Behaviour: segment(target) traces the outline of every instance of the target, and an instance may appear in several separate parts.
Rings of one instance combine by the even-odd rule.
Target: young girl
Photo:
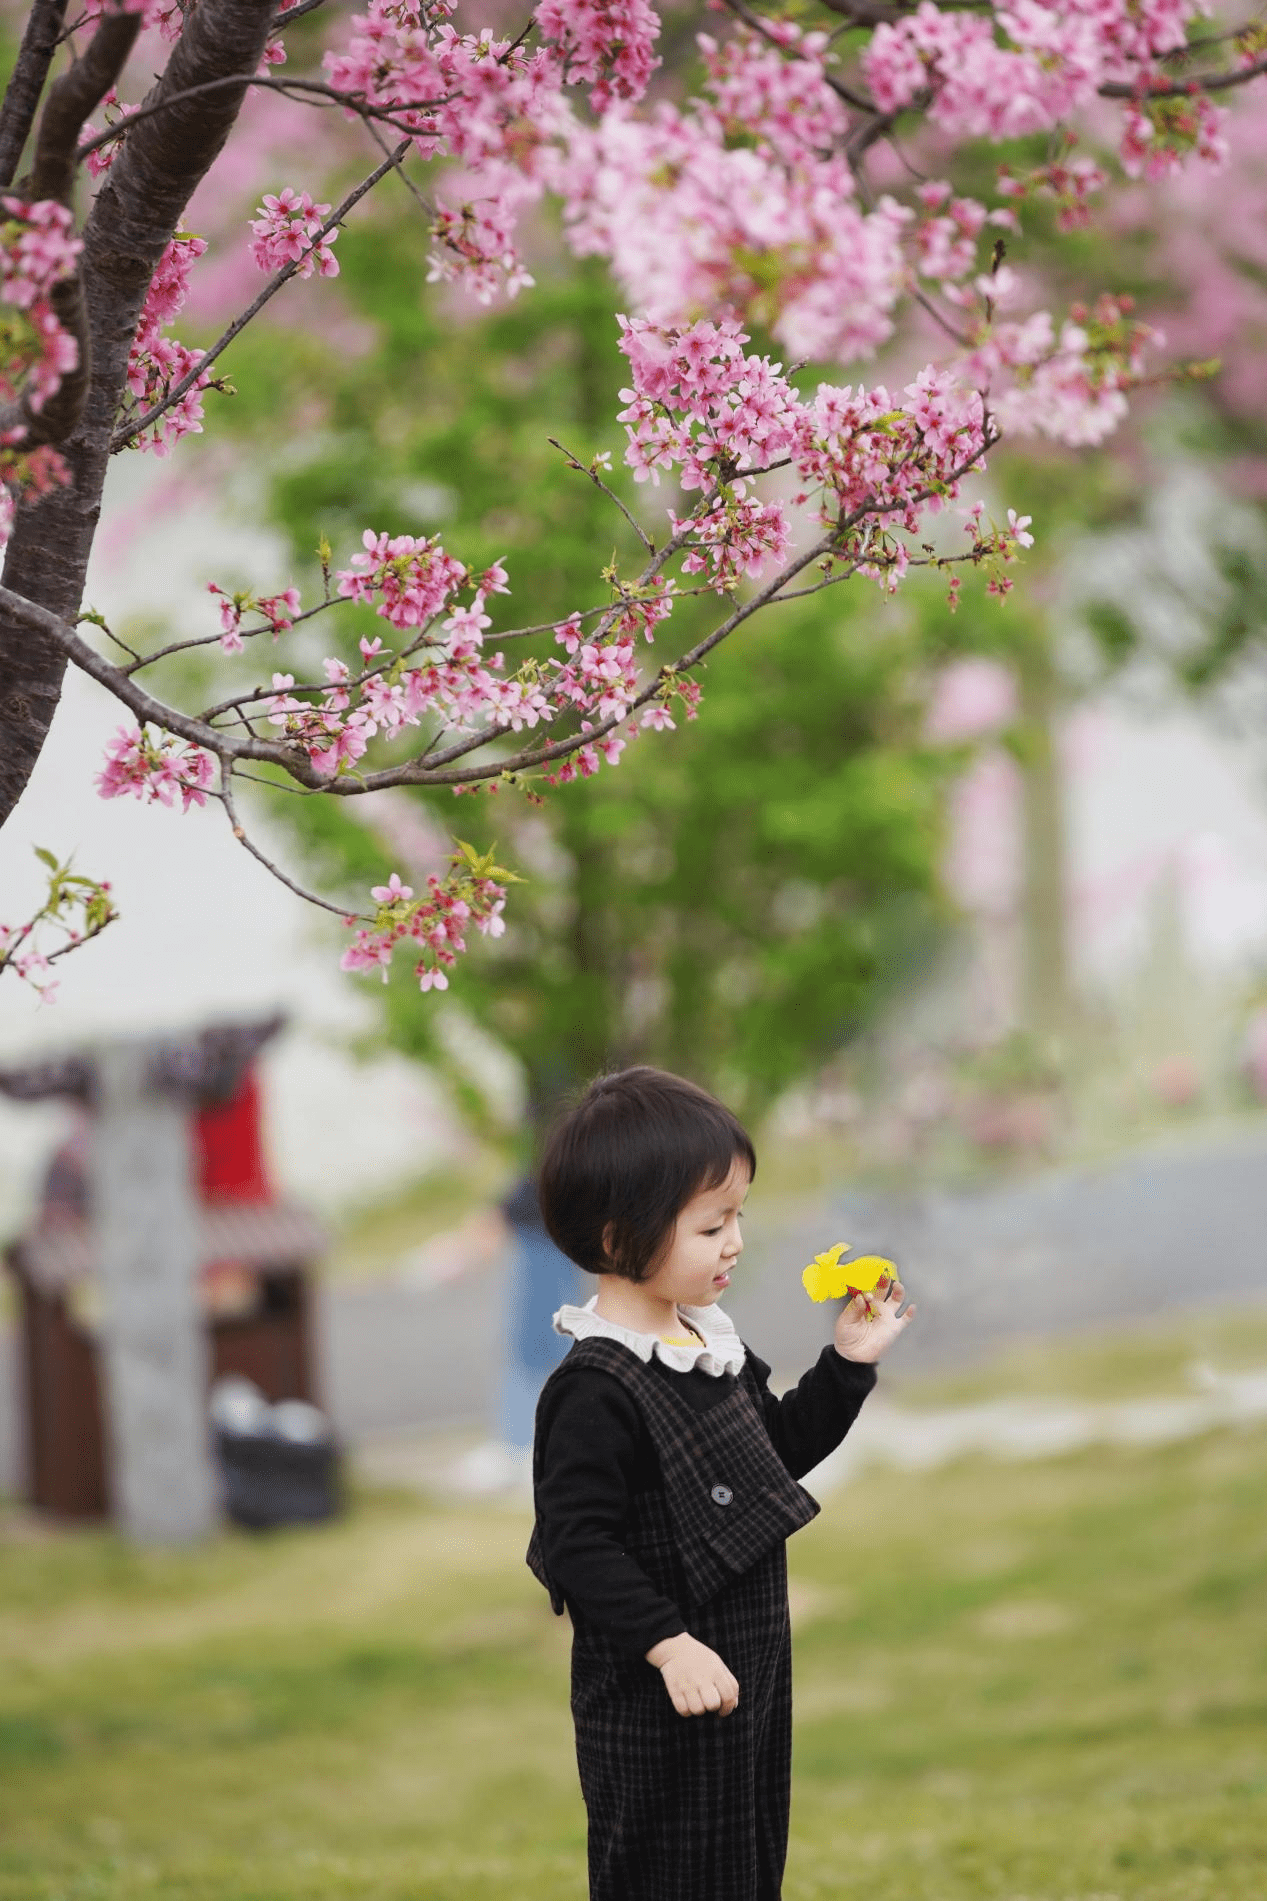
[[[875,1382],[875,1364],[913,1316],[896,1281],[854,1298],[836,1319],[834,1343],[783,1399],[769,1392],[769,1367],[746,1348],[718,1305],[741,1253],[740,1211],[756,1165],[747,1132],[717,1100],[683,1079],[642,1066],[598,1080],[552,1134],[539,1179],[543,1219],[561,1250],[598,1278],[598,1293],[583,1307],[563,1307],[553,1323],[574,1342],[540,1395],[534,1449],[535,1526],[527,1562],[573,1624],[572,1701],[580,1779],[588,1813],[590,1901],[779,1901],[790,1806],[791,1672],[785,1541],[820,1509],[797,1481],[840,1443]]]

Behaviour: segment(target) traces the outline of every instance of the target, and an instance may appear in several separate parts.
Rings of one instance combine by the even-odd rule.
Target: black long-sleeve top
[[[571,1612],[597,1627],[622,1649],[641,1657],[656,1644],[687,1629],[680,1607],[658,1592],[622,1543],[632,1495],[661,1485],[658,1456],[635,1401],[617,1379],[600,1369],[587,1367],[558,1382],[544,1398],[537,1422],[537,1508],[545,1569],[561,1590]],[[769,1391],[770,1368],[749,1350],[749,1363],[758,1380],[764,1421],[776,1451],[793,1478],[801,1478],[840,1444],[876,1381],[875,1366],[847,1361],[829,1345],[794,1388],[779,1398]],[[690,1405],[703,1412],[724,1397],[731,1383],[699,1369],[679,1373],[654,1356],[648,1366],[657,1376],[672,1380]]]

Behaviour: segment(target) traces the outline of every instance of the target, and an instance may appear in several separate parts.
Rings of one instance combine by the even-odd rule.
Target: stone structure
[[[47,1225],[14,1246],[10,1264],[35,1298],[95,1274],[103,1308],[95,1358],[111,1510],[126,1535],[143,1544],[180,1544],[205,1536],[218,1518],[218,1489],[208,1437],[206,1407],[212,1345],[199,1291],[199,1273],[223,1256],[255,1262],[263,1272],[309,1260],[321,1244],[320,1230],[302,1212],[262,1201],[262,1184],[241,1203],[207,1207],[196,1177],[192,1117],[234,1098],[261,1046],[280,1028],[280,1018],[216,1027],[185,1037],[161,1036],[112,1041],[67,1058],[0,1069],[0,1091],[19,1099],[68,1098],[84,1103],[91,1117],[86,1153],[86,1205],[49,1210]],[[28,1384],[40,1376],[34,1347],[28,1356]]]

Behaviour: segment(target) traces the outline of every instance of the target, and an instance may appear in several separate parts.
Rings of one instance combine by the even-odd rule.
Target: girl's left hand
[[[900,1280],[886,1276],[881,1277],[872,1293],[858,1293],[843,1307],[836,1320],[834,1330],[834,1349],[844,1358],[857,1363],[874,1363],[879,1361],[915,1315],[916,1310],[913,1304],[901,1311],[905,1292]]]

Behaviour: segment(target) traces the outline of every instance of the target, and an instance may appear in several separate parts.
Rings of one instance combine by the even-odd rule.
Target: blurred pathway
[[[1199,1365],[1189,1371],[1194,1391],[1184,1396],[1094,1403],[1009,1399],[958,1407],[921,1409],[886,1403],[880,1391],[864,1409],[845,1442],[804,1479],[810,1490],[821,1499],[861,1471],[876,1467],[926,1471],[971,1454],[1017,1462],[1056,1457],[1091,1446],[1153,1447],[1172,1444],[1220,1427],[1249,1427],[1267,1418],[1267,1368],[1228,1376]]]
[[[1088,1331],[1099,1321],[1125,1325],[1185,1306],[1267,1298],[1267,1122],[1202,1145],[1160,1147],[1090,1170],[1055,1173],[977,1191],[878,1197],[847,1194],[751,1213],[744,1259],[726,1307],[747,1340],[786,1378],[806,1367],[830,1337],[832,1307],[810,1304],[799,1284],[800,1269],[813,1253],[839,1238],[896,1257],[921,1310],[901,1349],[907,1369],[941,1373],[982,1358],[1008,1340]],[[327,1290],[324,1308],[323,1358],[327,1401],[348,1440],[421,1425],[443,1427],[487,1419],[498,1377],[503,1281],[500,1267],[428,1290],[394,1285]]]
[[[1191,1391],[1177,1396],[1104,1401],[1005,1398],[961,1406],[927,1407],[892,1400],[883,1386],[868,1403],[843,1444],[803,1479],[820,1501],[868,1470],[929,1471],[965,1457],[1026,1462],[1058,1457],[1093,1446],[1156,1447],[1174,1444],[1218,1428],[1247,1428],[1267,1420],[1267,1367],[1229,1375],[1197,1362],[1187,1371]],[[416,1492],[423,1496],[472,1497],[471,1488],[462,1481],[463,1459],[479,1436],[470,1430],[414,1430],[371,1438],[355,1449],[354,1465],[362,1480],[372,1485]],[[520,1509],[531,1503],[530,1481],[526,1466],[519,1481],[487,1494],[489,1503]]]
[[[832,1307],[810,1304],[799,1285],[800,1270],[812,1253],[839,1238],[897,1258],[921,1311],[902,1347],[903,1366],[910,1371],[946,1372],[982,1359],[1010,1339],[1084,1332],[1103,1322],[1124,1325],[1170,1311],[1267,1298],[1267,1120],[1204,1143],[1155,1148],[1092,1170],[1059,1172],[970,1192],[928,1192],[906,1197],[847,1194],[752,1211],[743,1263],[727,1308],[743,1334],[784,1379],[803,1371],[830,1337]],[[409,1431],[476,1428],[491,1418],[499,1375],[504,1269],[499,1264],[434,1286],[397,1281],[325,1288],[319,1318],[323,1396],[347,1444]],[[0,1490],[12,1489],[17,1468],[14,1339],[0,1332]]]

